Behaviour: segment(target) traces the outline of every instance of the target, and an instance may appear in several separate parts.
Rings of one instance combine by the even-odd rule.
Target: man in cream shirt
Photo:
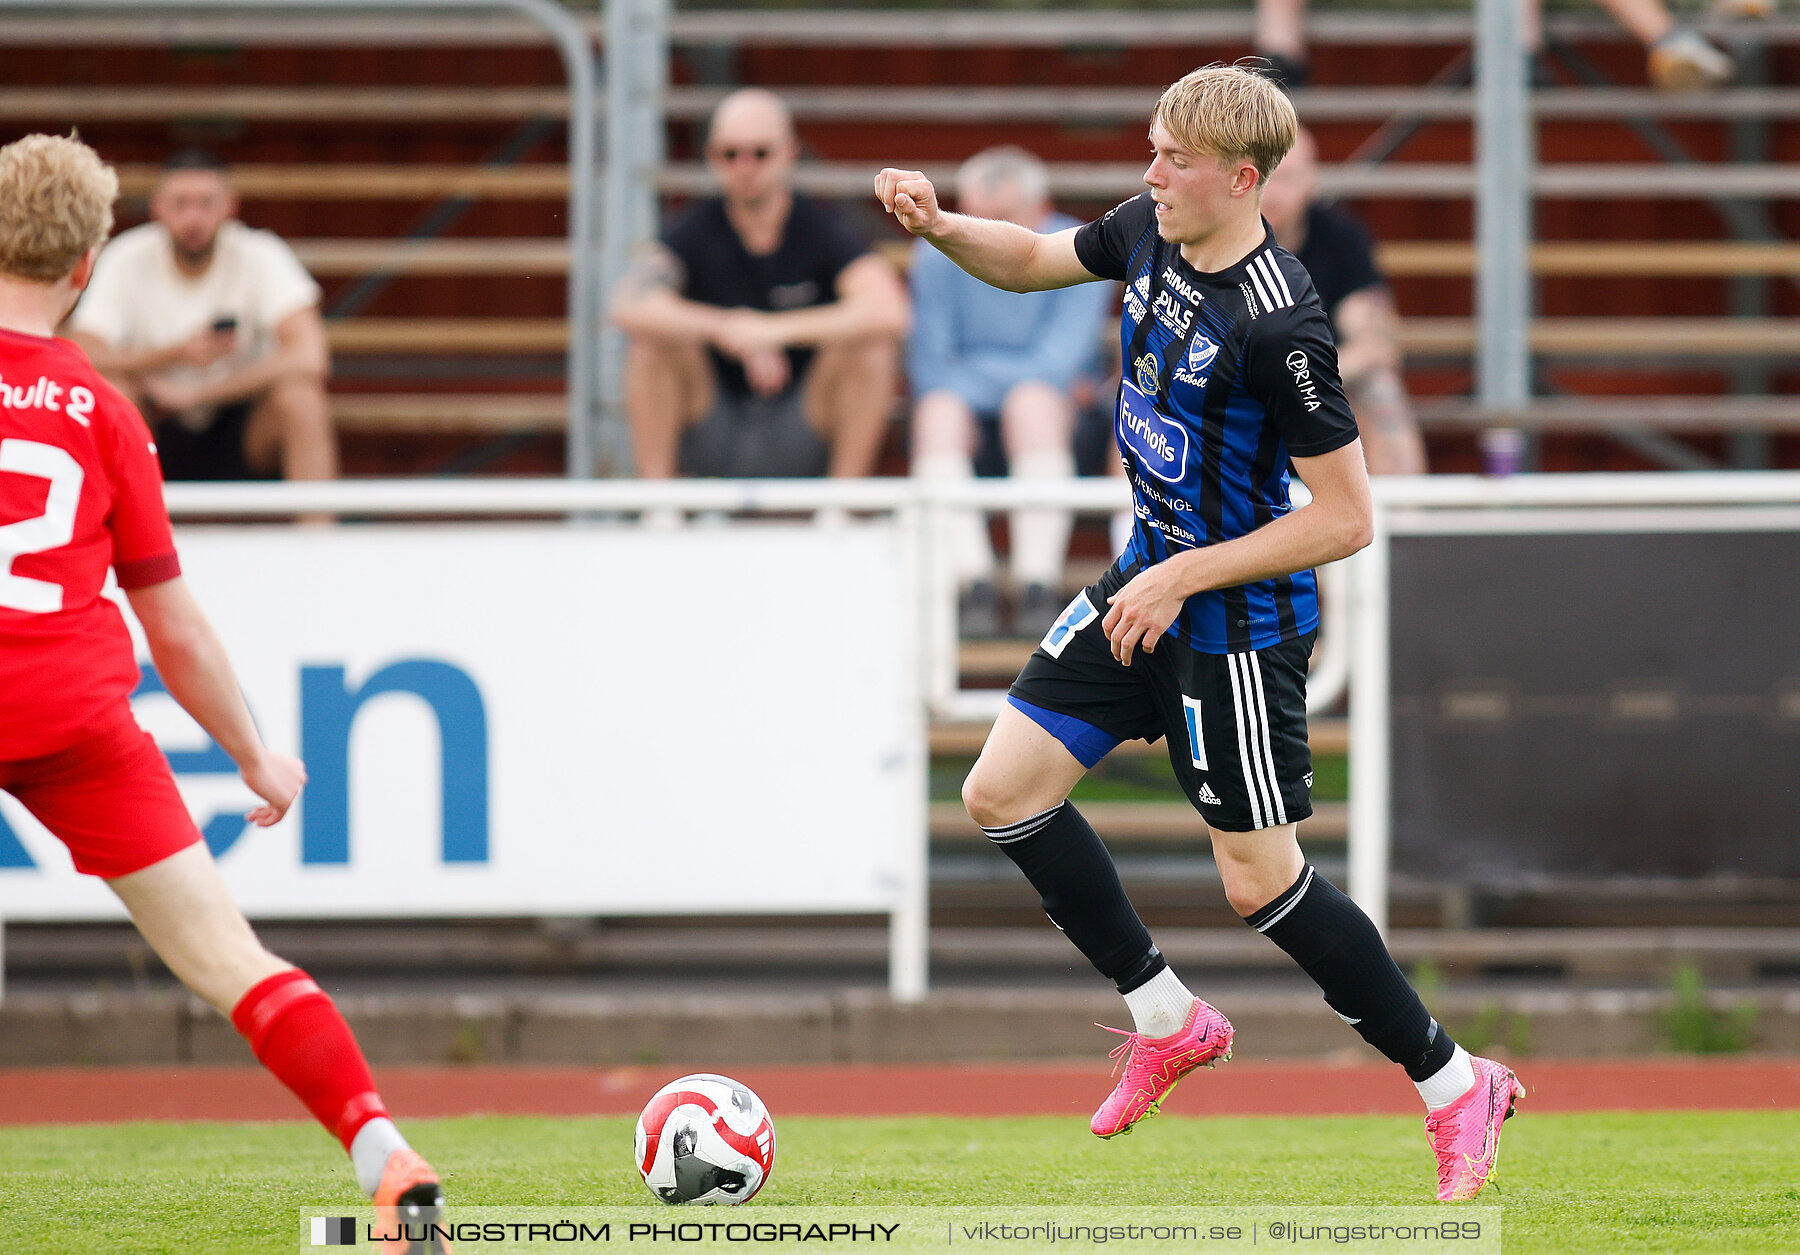
[[[321,290],[281,238],[236,220],[238,202],[223,161],[192,149],[165,161],[150,200],[151,221],[121,233],[101,252],[92,282],[70,319],[69,332],[88,352],[97,367],[139,405],[153,427],[166,480],[327,479],[337,476],[337,447],[326,394],[329,356],[319,304]]]

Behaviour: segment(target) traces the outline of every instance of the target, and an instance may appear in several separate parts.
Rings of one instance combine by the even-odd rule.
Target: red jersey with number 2
[[[68,748],[105,713],[127,701],[139,678],[133,645],[121,611],[100,593],[110,566],[126,590],[161,583],[180,575],[154,444],[137,409],[96,373],[83,351],[72,342],[0,330],[0,762],[34,758]]]

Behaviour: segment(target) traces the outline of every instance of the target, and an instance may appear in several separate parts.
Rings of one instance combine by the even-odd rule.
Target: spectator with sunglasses
[[[894,272],[834,210],[791,190],[798,148],[789,111],[779,97],[758,88],[730,94],[713,113],[704,152],[721,194],[692,204],[638,258],[613,295],[611,317],[629,336],[624,393],[639,475],[645,478],[863,476],[873,473],[896,394],[901,343],[911,325],[907,293]]]

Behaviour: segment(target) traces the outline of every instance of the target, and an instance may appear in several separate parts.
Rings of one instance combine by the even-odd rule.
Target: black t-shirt
[[[661,240],[681,261],[686,271],[681,295],[698,302],[724,307],[779,311],[828,304],[837,298],[836,283],[841,270],[868,251],[866,244],[834,210],[803,196],[795,196],[777,250],[767,255],[751,255],[728,220],[722,199],[712,198],[693,203],[665,228]],[[741,365],[716,353],[712,354],[721,388],[741,398],[750,391]],[[813,356],[812,348],[788,349],[793,382],[797,385]]]
[[[1114,430],[1135,498],[1136,528],[1122,561],[1148,567],[1181,551],[1238,538],[1290,511],[1288,457],[1324,455],[1357,439],[1355,420],[1341,391],[1331,331],[1305,269],[1267,233],[1251,253],[1220,273],[1197,272],[1159,232],[1148,192],[1077,231],[1076,254],[1091,274],[1126,283],[1121,323],[1123,373]],[[1310,632],[1318,622],[1316,583],[1310,570],[1190,597],[1170,632],[1194,648],[1213,653],[1257,649]]]
[[[1296,256],[1311,276],[1325,312],[1335,328],[1338,307],[1347,296],[1372,287],[1385,286],[1385,280],[1376,263],[1372,236],[1362,222],[1345,210],[1314,203],[1307,209],[1307,236]]]

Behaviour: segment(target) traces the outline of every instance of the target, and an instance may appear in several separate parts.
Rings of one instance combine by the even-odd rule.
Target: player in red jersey
[[[0,787],[14,796],[68,847],[77,870],[106,879],[152,947],[181,981],[231,1019],[261,1061],[341,1140],[384,1222],[435,1220],[443,1204],[438,1178],[389,1119],[358,1045],[331,999],[304,973],[264,949],[235,905],[177,789],[167,761],[133,717],[127,700],[139,677],[133,646],[120,610],[100,592],[110,566],[142,626],[161,678],[171,694],[229,754],[262,802],[245,819],[265,828],[283,818],[307,778],[302,762],[262,744],[217,636],[181,578],[154,445],[137,410],[97,374],[79,346],[54,336],[92,274],[96,253],[110,230],[118,178],[90,148],[72,139],[33,135],[0,148]],[[425,1243],[396,1242],[389,1249],[435,1251],[445,1248],[431,1237]]]

